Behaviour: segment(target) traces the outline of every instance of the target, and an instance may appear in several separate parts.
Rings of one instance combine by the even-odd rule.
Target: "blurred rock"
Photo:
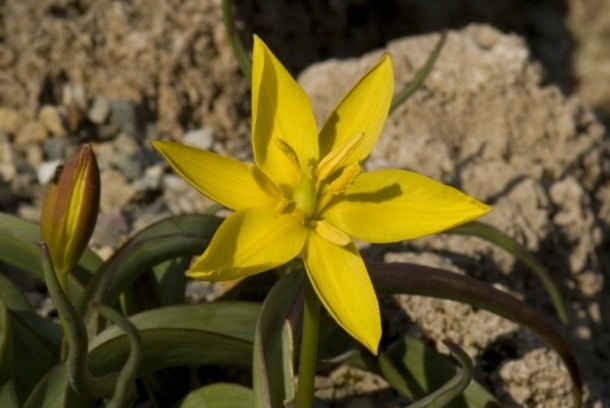
[[[23,124],[24,119],[21,114],[17,111],[13,109],[8,108],[0,107],[0,131],[1,131],[7,134],[13,135],[17,133]]]
[[[190,130],[183,136],[182,141],[185,144],[205,150],[209,150],[212,146],[214,142],[214,134],[213,129],[209,128],[201,128],[197,129]]]
[[[14,141],[14,148],[21,152],[25,152],[30,145],[35,144],[42,144],[46,140],[48,135],[45,126],[39,121],[30,121],[20,128],[20,129],[16,135]]]
[[[14,177],[16,173],[16,169],[13,156],[14,156],[8,136],[2,131],[0,131],[0,182],[10,182]]]
[[[47,185],[53,178],[56,172],[57,168],[62,162],[61,160],[52,160],[50,161],[46,161],[41,164],[37,170],[37,175],[38,183],[42,185]]]
[[[119,171],[112,169],[108,169],[101,173],[101,183],[102,189],[100,206],[100,210],[102,213],[120,209],[128,203],[134,196],[136,192],[135,188],[128,183],[125,176]]]
[[[67,139],[64,137],[53,136],[44,141],[42,147],[45,159],[48,160],[61,160],[65,158],[68,145]]]
[[[38,118],[47,130],[52,134],[56,136],[66,136],[66,130],[64,126],[62,117],[57,107],[50,105],[44,105],[40,110],[38,114]]]
[[[136,139],[139,136],[138,127],[139,120],[137,112],[137,108],[134,102],[127,100],[114,100],[110,103],[111,119],[119,128],[123,132]]]
[[[109,116],[110,112],[110,103],[108,99],[102,96],[96,96],[93,100],[88,110],[87,115],[90,121],[95,124],[100,125],[106,122]]]

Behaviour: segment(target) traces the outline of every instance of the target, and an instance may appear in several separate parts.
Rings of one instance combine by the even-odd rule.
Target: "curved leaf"
[[[141,231],[133,237],[124,245],[101,267],[97,271],[90,281],[85,290],[80,301],[80,309],[84,310],[88,302],[94,298],[101,303],[111,303],[124,289],[128,285],[141,275],[147,272],[156,265],[164,261],[186,256],[193,256],[201,253],[222,221],[218,216],[204,215],[188,215],[172,217],[161,221]]]
[[[234,384],[217,383],[215,384],[203,387],[191,392],[178,406],[178,408],[252,408],[254,405],[254,394],[252,390],[248,388]]]
[[[303,272],[294,272],[286,275],[274,285],[263,304],[256,327],[254,344],[253,367],[253,385],[256,402],[255,406],[261,408],[266,407],[270,408],[283,406],[284,401],[294,398],[294,389],[292,381],[294,374],[292,361],[294,348],[292,332],[292,326],[296,325],[301,315],[303,300],[302,288],[303,278]]]
[[[555,350],[563,361],[571,377],[573,384],[572,393],[575,407],[582,407],[583,385],[576,360],[567,342],[556,328],[538,311],[508,294],[498,290],[487,284],[472,278],[435,268],[412,264],[397,264],[368,263],[368,268],[374,285],[379,292],[392,293],[402,293],[448,299],[466,303],[495,313],[533,331]]]
[[[515,257],[530,269],[540,281],[551,298],[552,303],[559,317],[564,324],[568,324],[569,320],[560,292],[550,276],[549,272],[526,248],[519,244],[512,238],[496,228],[490,225],[476,221],[461,225],[444,233],[449,233],[474,236],[484,239],[503,249]]]
[[[32,241],[36,244],[41,240],[40,229],[39,225],[5,213],[0,213],[0,231],[17,233],[22,237]],[[86,272],[90,274],[94,272],[103,262],[96,253],[89,249],[86,249],[78,262],[78,268],[80,272]],[[1,249],[4,245],[0,245],[0,253],[8,256],[18,262],[30,263],[39,258],[39,256],[35,256],[29,259],[17,260],[15,254],[6,253]],[[23,268],[19,268],[32,273],[42,279],[42,269],[38,265],[35,269]],[[0,234],[0,242],[10,244],[2,239],[2,234]]]
[[[129,317],[130,321],[140,333],[141,338],[142,358],[138,371],[139,377],[167,367],[182,366],[217,365],[244,368],[251,368],[252,348],[256,321],[261,307],[255,303],[235,302],[175,306],[153,310]],[[130,351],[130,346],[127,337],[118,326],[111,326],[90,341],[89,366],[94,375],[102,375],[119,371],[127,359]],[[80,400],[68,390],[65,363],[55,367],[37,386],[25,405],[26,408],[44,407],[55,408],[64,407],[64,400],[75,407],[85,407],[85,400]]]
[[[43,281],[44,280],[39,243],[41,239],[38,225],[1,213],[0,214],[0,261],[13,266]],[[77,270],[69,276],[68,283],[68,290],[70,298],[74,300],[78,298],[82,291],[82,281],[86,280],[85,275],[89,275],[100,266],[102,262],[98,256],[90,250],[86,249],[79,261]]]
[[[0,302],[2,314],[0,325],[1,332],[0,347],[0,383],[10,375],[10,384],[3,389],[4,395],[13,394],[18,401],[23,401],[46,371],[58,361],[62,337],[61,331],[58,325],[42,317],[35,312],[21,291],[9,280],[0,274]],[[31,356],[36,356],[35,360]]]
[[[171,366],[196,366],[206,364],[226,365],[247,368],[251,366],[253,340],[256,321],[261,307],[255,303],[233,302],[175,306],[153,310],[129,317],[131,322],[140,332],[142,348],[142,359],[139,371],[140,375]],[[117,326],[112,326],[91,340],[90,345],[89,363],[92,371],[101,374],[116,371],[122,367],[129,353],[129,344],[125,335]]]
[[[472,380],[473,372],[473,364],[468,355],[460,347],[453,343],[446,341],[445,344],[449,349],[454,357],[458,360],[462,368],[457,374],[438,389],[425,397],[419,400],[410,406],[412,408],[442,408],[447,406],[465,390]]]

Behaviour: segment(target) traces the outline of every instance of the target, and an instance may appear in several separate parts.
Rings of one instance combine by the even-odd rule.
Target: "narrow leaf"
[[[478,221],[474,221],[454,228],[445,232],[455,234],[475,236],[486,240],[505,250],[516,258],[529,268],[540,281],[551,298],[552,303],[559,317],[564,324],[568,324],[569,320],[561,294],[551,277],[547,268],[542,265],[526,248],[519,244],[512,238],[496,228],[492,226]]]
[[[133,237],[123,246],[101,267],[97,271],[88,284],[80,300],[80,310],[84,311],[88,303],[95,298],[98,302],[112,304],[123,290],[138,277],[160,263],[180,257],[192,256],[202,253],[207,244],[222,221],[219,217],[208,215],[191,215],[172,217],[161,221],[141,231]]]
[[[571,377],[573,384],[572,393],[575,407],[582,407],[583,386],[576,359],[568,344],[561,334],[541,313],[507,293],[500,291],[485,283],[472,278],[435,268],[412,264],[397,264],[369,263],[368,268],[374,285],[378,291],[388,293],[402,293],[454,300],[490,311],[531,330],[555,350],[563,361]]]
[[[263,304],[256,328],[254,344],[253,367],[253,384],[256,401],[256,407],[264,408],[284,407],[284,401],[292,399],[295,395],[292,380],[294,375],[293,364],[293,340],[291,324],[295,324],[302,310],[303,298],[302,290],[303,272],[294,272],[286,275],[274,285]]]
[[[10,322],[9,310],[2,298],[0,298],[0,386],[9,380],[12,374],[12,332]]]
[[[427,60],[417,73],[414,79],[408,84],[406,88],[397,93],[393,98],[390,109],[392,111],[405,101],[421,86],[433,67],[443,47],[446,40],[447,34],[446,32],[442,32],[439,40],[437,44],[430,54]]]
[[[17,408],[20,406],[17,400],[16,394],[14,388],[13,382],[9,380],[1,384],[0,385],[0,406],[4,408]]]
[[[471,382],[473,374],[473,364],[468,355],[460,347],[453,343],[446,341],[445,344],[449,349],[454,357],[458,360],[462,368],[457,374],[437,390],[416,402],[409,407],[413,408],[442,408],[447,406],[462,393]]]

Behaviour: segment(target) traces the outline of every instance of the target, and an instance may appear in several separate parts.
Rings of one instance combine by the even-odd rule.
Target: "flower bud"
[[[47,244],[52,262],[61,284],[65,288],[68,272],[74,267],[88,243],[94,229],[99,208],[100,194],[100,175],[96,159],[91,145],[87,144],[82,146],[66,160],[65,165],[58,167],[48,189],[43,206],[41,216],[41,232],[42,240]]]

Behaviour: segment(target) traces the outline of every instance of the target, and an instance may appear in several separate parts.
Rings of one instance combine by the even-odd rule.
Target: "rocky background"
[[[603,283],[609,274],[610,162],[606,125],[610,120],[610,53],[606,52],[610,31],[610,3],[604,0],[451,0],[431,2],[422,0],[238,1],[234,5],[239,30],[249,48],[252,33],[258,33],[308,90],[321,120],[353,82],[385,49],[393,55],[398,89],[407,84],[437,42],[439,30],[449,29],[448,39],[434,71],[416,95],[391,114],[380,142],[367,164],[370,168],[390,166],[411,169],[449,183],[494,206],[494,211],[484,220],[514,237],[542,260],[559,286],[573,321],[564,331],[577,353],[587,386],[587,407],[610,406],[610,318],[610,293]],[[149,146],[152,139],[173,139],[244,159],[249,159],[249,87],[239,71],[225,37],[218,0],[44,0],[6,0],[0,3],[0,210],[37,222],[44,190],[57,164],[79,143],[92,141],[102,172],[102,208],[92,245],[105,257],[131,233],[168,214],[201,211],[211,204],[173,174]],[[477,362],[477,378],[507,403],[535,407],[569,407],[569,380],[558,359],[531,334],[493,315],[451,302],[399,295],[382,300],[388,310],[387,337],[418,327],[432,342],[448,338],[462,345]],[[548,298],[530,272],[508,255],[478,239],[443,235],[398,245],[368,248],[364,254],[372,259],[419,262],[475,276],[511,292],[544,311],[557,323]],[[321,397],[339,400],[331,406],[396,406],[381,382],[343,368],[321,379]],[[34,283],[27,282],[34,301],[43,300]],[[371,399],[355,398],[359,391],[378,390]]]

